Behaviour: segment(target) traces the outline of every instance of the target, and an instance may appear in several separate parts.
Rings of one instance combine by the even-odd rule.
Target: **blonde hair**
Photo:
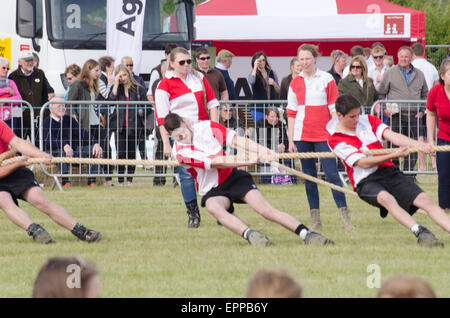
[[[347,59],[348,55],[341,50],[335,50],[331,53],[330,57],[333,65],[337,63],[336,62],[340,59],[339,58],[345,57],[343,58]]]
[[[90,59],[84,63],[84,64],[81,70],[81,72],[78,78],[79,81],[83,81],[87,83],[89,88],[89,91],[94,91],[97,96],[99,92],[98,85],[98,79],[93,79],[90,74],[91,70],[98,66],[99,66],[99,64],[96,60]]]
[[[372,50],[372,54],[375,53],[382,53],[384,56],[386,53],[386,51],[384,47],[379,46],[375,46]]]
[[[247,298],[301,298],[303,295],[303,289],[287,272],[283,271],[263,269],[255,274],[249,283],[246,295]]]
[[[116,66],[115,70],[115,74],[119,74],[117,73],[122,72],[126,73],[129,79],[131,88],[132,87],[136,87],[141,85],[136,81],[136,80],[130,70],[124,64],[120,64]]]

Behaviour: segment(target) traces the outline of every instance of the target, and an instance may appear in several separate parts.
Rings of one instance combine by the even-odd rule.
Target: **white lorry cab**
[[[39,68],[44,70],[50,84],[54,88],[56,95],[63,97],[67,84],[64,74],[65,68],[69,65],[74,63],[82,67],[85,61],[91,58],[97,60],[102,56],[106,55],[106,35],[107,1],[117,3],[130,13],[130,20],[124,21],[123,27],[129,27],[133,20],[132,15],[134,11],[143,6],[141,0],[3,0],[0,7],[3,12],[0,22],[0,55],[9,59],[11,71],[18,67],[18,56],[20,51],[28,49],[38,54],[40,61]],[[148,82],[150,70],[161,62],[164,57],[164,47],[169,43],[174,43],[189,49],[194,35],[195,3],[191,0],[146,0],[145,6],[140,75]]]

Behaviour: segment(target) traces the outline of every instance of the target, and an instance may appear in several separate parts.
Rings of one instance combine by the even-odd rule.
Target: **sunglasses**
[[[11,68],[4,66],[2,66],[1,69],[5,70],[9,70]]]
[[[133,67],[135,65],[133,64],[126,64],[127,67]]]
[[[204,57],[198,58],[203,61],[208,60],[210,60],[211,57],[209,55],[208,57]]]
[[[351,64],[350,69],[362,69],[362,66],[356,65],[352,65]]]
[[[383,59],[384,58],[383,54],[382,56],[373,56],[373,59]]]
[[[188,60],[184,60],[178,61],[179,65],[182,66],[186,63],[189,65],[193,62],[192,61],[191,59],[186,59]]]

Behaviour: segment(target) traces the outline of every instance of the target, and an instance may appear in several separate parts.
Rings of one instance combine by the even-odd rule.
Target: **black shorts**
[[[380,216],[383,218],[387,216],[388,211],[377,202],[377,196],[382,191],[386,191],[392,195],[393,195],[399,205],[411,215],[412,215],[419,209],[412,204],[416,197],[424,191],[414,183],[413,179],[405,175],[396,167],[388,167],[377,171],[360,181],[356,187],[356,191],[359,197],[366,202],[372,205],[380,208]]]
[[[3,191],[10,193],[16,205],[18,205],[17,199],[22,199],[23,201],[22,193],[28,189],[35,186],[39,186],[39,184],[36,180],[33,173],[30,169],[24,167],[20,167],[6,177],[0,179],[0,192]]]
[[[257,189],[257,187],[252,177],[248,172],[234,168],[229,176],[225,182],[213,188],[204,195],[201,201],[201,206],[204,207],[206,206],[206,202],[209,198],[217,196],[223,196],[227,197],[230,201],[230,206],[228,210],[229,214],[234,212],[234,208],[233,203],[245,203],[242,199],[250,190]]]

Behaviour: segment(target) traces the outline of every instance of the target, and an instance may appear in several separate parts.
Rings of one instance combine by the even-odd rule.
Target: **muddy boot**
[[[197,202],[192,202],[194,203],[190,203],[186,204],[188,217],[188,228],[198,228],[200,224],[200,220],[201,220],[198,206]]]
[[[343,207],[339,208],[339,213],[341,220],[341,226],[346,230],[350,231],[354,229],[354,228],[351,222],[348,208],[346,207]]]
[[[310,227],[315,230],[320,229],[322,228],[322,224],[320,218],[320,210],[318,209],[312,209],[310,210],[311,218],[312,222]]]

